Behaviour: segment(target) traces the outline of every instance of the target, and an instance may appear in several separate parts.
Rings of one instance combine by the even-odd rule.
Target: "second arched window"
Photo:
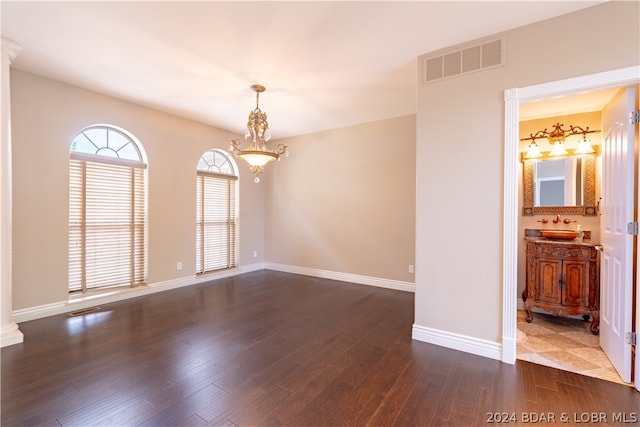
[[[225,152],[218,150],[209,150],[203,154],[198,164],[197,170],[196,237],[196,274],[202,274],[219,270],[230,269],[237,266],[238,199],[238,181],[235,165]]]

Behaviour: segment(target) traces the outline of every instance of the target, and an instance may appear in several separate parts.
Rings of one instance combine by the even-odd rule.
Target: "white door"
[[[629,113],[635,109],[635,87],[622,90],[603,110],[602,149],[602,187],[601,220],[602,244],[600,298],[600,344],[624,382],[631,382],[631,345],[626,342],[626,333],[632,330],[633,249],[634,237],[627,232],[627,224],[634,221],[634,126],[629,123]]]

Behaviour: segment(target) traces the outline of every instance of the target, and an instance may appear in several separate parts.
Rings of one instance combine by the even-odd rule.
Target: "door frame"
[[[518,208],[518,198],[520,193],[518,176],[519,148],[519,107],[521,103],[532,102],[554,97],[573,95],[580,92],[623,86],[640,84],[640,65],[625,68],[535,85],[504,90],[504,159],[503,169],[504,173],[503,192],[503,247],[502,262],[503,266],[502,313],[502,362],[515,365],[516,353],[517,308],[518,234],[519,213]],[[640,325],[640,279],[636,285],[636,325]],[[636,376],[640,377],[640,358],[636,357]],[[640,381],[636,380],[636,388],[640,387]],[[637,256],[640,261],[640,250]]]

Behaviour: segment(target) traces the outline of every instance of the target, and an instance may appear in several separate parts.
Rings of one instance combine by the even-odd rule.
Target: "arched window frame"
[[[202,155],[198,163],[197,170],[199,171],[212,173],[216,174],[232,176],[237,178],[237,167],[234,161],[225,151],[218,149],[210,149]]]
[[[237,166],[231,157],[223,150],[215,149],[209,149],[200,158],[197,166],[196,207],[196,274],[200,275],[220,270],[227,270],[237,267],[238,261],[238,185]]]
[[[70,149],[69,194],[69,290],[70,294],[109,290],[121,287],[136,287],[144,284],[146,280],[147,258],[147,223],[146,156],[140,143],[129,131],[110,125],[99,124],[86,127],[79,131],[72,140]]]

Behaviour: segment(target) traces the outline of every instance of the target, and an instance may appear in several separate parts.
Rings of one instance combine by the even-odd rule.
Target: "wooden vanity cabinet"
[[[557,241],[540,239],[527,241],[526,254],[526,285],[522,295],[526,313],[526,321],[530,323],[532,319],[532,308],[537,307],[559,316],[581,315],[585,316],[589,315],[592,319],[590,329],[593,334],[599,334],[599,252],[594,244],[585,242]]]

